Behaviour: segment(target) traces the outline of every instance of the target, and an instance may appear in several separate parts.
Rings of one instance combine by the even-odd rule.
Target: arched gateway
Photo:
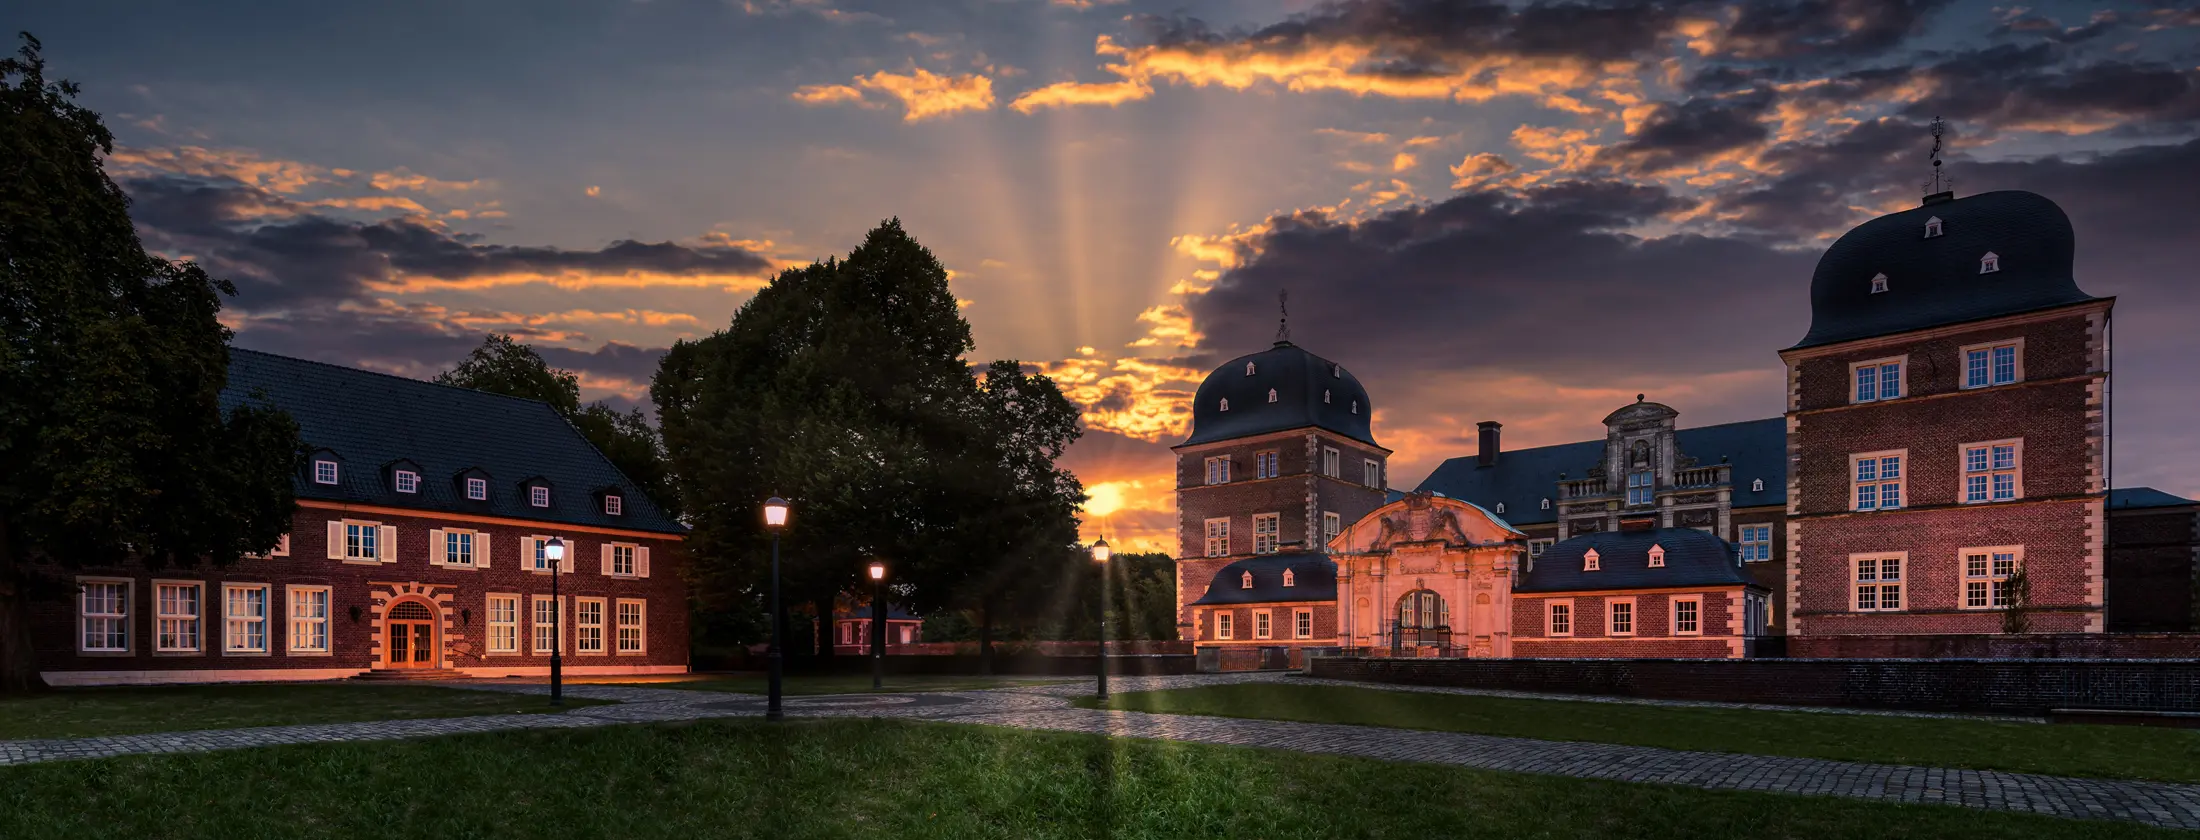
[[[1511,652],[1511,593],[1515,564],[1524,551],[1526,536],[1493,514],[1473,504],[1432,494],[1416,493],[1376,509],[1330,540],[1327,549],[1337,568],[1340,647],[1370,654],[1505,657]]]

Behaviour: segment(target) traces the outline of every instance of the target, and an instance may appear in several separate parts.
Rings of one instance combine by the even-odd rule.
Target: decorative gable
[[[1653,568],[1664,567],[1666,553],[1662,546],[1654,543],[1648,554],[1649,558],[1648,565]]]
[[[1295,587],[1295,575],[1292,570],[1287,569],[1283,572],[1282,579],[1282,586],[1287,587]]]
[[[1584,571],[1596,571],[1600,570],[1600,554],[1594,549],[1589,549],[1584,556]]]
[[[1250,590],[1253,586],[1253,574],[1249,571],[1245,571],[1241,577],[1241,588]]]

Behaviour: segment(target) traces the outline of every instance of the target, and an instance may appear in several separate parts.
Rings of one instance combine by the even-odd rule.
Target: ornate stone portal
[[[1525,554],[1525,537],[1476,505],[1432,494],[1415,493],[1377,509],[1330,540],[1327,547],[1338,568],[1339,645],[1381,654],[1504,657],[1510,656],[1511,592],[1515,569]]]

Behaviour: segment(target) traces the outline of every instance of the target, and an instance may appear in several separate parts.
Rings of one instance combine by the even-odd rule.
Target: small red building
[[[836,654],[857,654],[868,653],[872,640],[873,611],[868,601],[836,610],[834,616],[833,642]],[[888,603],[886,620],[887,630],[886,652],[895,653],[897,647],[922,643],[922,619],[908,612],[902,607]]]
[[[1638,525],[1624,522],[1620,531],[1593,533],[1558,542],[1529,562],[1512,591],[1512,656],[1544,658],[1740,658],[1750,654],[1749,643],[1764,633],[1770,590],[1750,580],[1737,546],[1695,528],[1650,528],[1646,520]]]

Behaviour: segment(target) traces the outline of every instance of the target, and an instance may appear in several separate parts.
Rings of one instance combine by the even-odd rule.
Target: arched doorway
[[[409,600],[394,604],[385,615],[384,640],[385,666],[391,668],[434,668],[438,666],[437,623],[435,613],[429,606],[419,601]]]
[[[1438,593],[1425,589],[1417,589],[1404,594],[1397,603],[1396,617],[1393,626],[1393,648],[1400,650],[1430,645],[1450,646],[1450,623],[1449,606]]]

